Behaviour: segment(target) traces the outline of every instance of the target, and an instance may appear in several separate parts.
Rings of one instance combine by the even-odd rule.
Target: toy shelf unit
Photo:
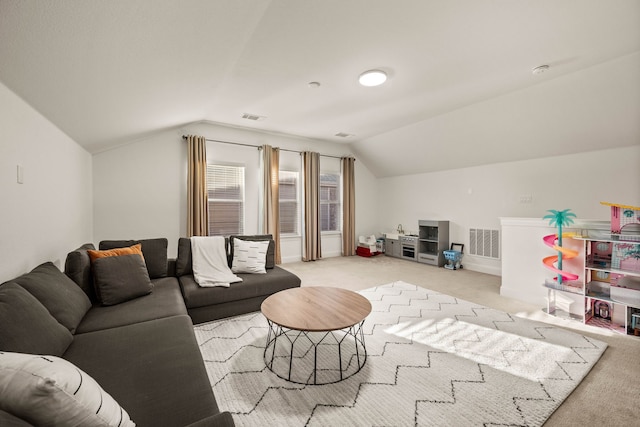
[[[612,234],[608,236],[592,237],[585,237],[585,292],[587,299],[585,315],[585,323],[608,328],[624,333],[640,336],[640,326],[633,322],[634,316],[640,314],[640,267],[640,236],[630,236]]]
[[[449,249],[449,221],[423,220],[419,220],[418,251],[418,262],[429,264],[441,267],[445,265],[444,251]]]
[[[568,280],[560,284],[555,281],[548,281],[544,284],[548,292],[546,311],[550,314],[579,320],[586,324],[616,331],[623,334],[640,336],[640,235],[611,234],[600,230],[583,230],[581,235],[572,236],[567,239],[583,243],[582,255],[583,275],[576,280]],[[581,312],[572,312],[566,304],[575,302],[576,295],[583,305]],[[562,298],[571,295],[575,298]]]

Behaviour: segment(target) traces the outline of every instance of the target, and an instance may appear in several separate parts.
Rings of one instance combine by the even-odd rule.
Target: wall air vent
[[[500,243],[499,230],[482,229],[470,228],[469,241],[470,243],[469,254],[479,256],[497,259],[500,259]]]
[[[243,119],[251,120],[254,121],[258,121],[263,120],[267,117],[246,113],[245,112],[242,116]]]

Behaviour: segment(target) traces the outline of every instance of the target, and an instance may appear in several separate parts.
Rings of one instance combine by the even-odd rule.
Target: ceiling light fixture
[[[359,83],[364,86],[371,87],[380,85],[384,83],[387,79],[387,75],[384,71],[378,70],[370,70],[366,71],[359,76]]]

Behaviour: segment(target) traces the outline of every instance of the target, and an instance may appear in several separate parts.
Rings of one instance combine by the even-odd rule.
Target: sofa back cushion
[[[61,356],[72,342],[73,337],[67,328],[59,323],[49,312],[33,295],[16,283],[9,282],[0,286],[0,351],[4,351],[37,354],[45,354]]]
[[[190,238],[183,238],[179,238],[178,245],[178,251],[176,261],[176,276],[178,277],[190,274],[193,274],[192,265],[191,245]]]
[[[168,240],[165,238],[157,238],[155,239],[131,240],[106,240],[99,243],[99,250],[105,250],[128,247],[138,244],[142,244],[142,251],[150,279],[166,277],[168,269],[168,259],[167,254]]]
[[[275,243],[270,233],[265,235],[245,235],[231,236],[225,240],[227,250],[229,267],[232,267],[233,257],[233,239],[238,239],[248,241],[269,241],[269,245],[267,251],[265,269],[273,269],[275,266]],[[191,243],[190,238],[179,238],[178,245],[178,253],[176,261],[176,277],[193,274],[191,252]]]
[[[88,243],[83,245],[79,248],[69,253],[66,258],[65,265],[65,274],[76,283],[87,296],[92,303],[97,303],[97,298],[95,294],[91,268],[91,261],[87,250],[95,250],[95,245]]]
[[[67,276],[62,272],[50,261],[37,267],[30,272],[12,280],[33,295],[49,312],[58,322],[64,326],[73,334],[76,328],[86,313],[91,307],[91,302],[86,294]]]
[[[265,268],[268,269],[273,269],[275,266],[275,243],[273,239],[271,234],[267,234],[263,235],[248,235],[230,236],[229,241],[229,245],[230,249],[229,254],[229,261],[230,267],[234,256],[233,250],[234,246],[233,240],[238,239],[246,241],[269,241],[269,245],[267,250]]]

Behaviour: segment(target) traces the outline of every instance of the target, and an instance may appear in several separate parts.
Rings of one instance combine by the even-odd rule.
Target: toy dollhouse
[[[587,324],[620,332],[624,334],[640,336],[640,207],[602,202],[601,205],[611,206],[611,221],[610,232],[603,233],[602,230],[582,230],[582,234],[566,235],[572,239],[584,242],[582,253],[579,258],[583,259],[581,278],[575,281],[569,281],[565,284],[545,282],[548,293],[546,312],[564,317],[566,310],[558,302],[562,294],[577,294],[583,297],[583,310],[569,312],[569,317],[580,319]],[[545,237],[545,243],[549,244],[554,235]],[[577,287],[568,286],[575,283]]]

